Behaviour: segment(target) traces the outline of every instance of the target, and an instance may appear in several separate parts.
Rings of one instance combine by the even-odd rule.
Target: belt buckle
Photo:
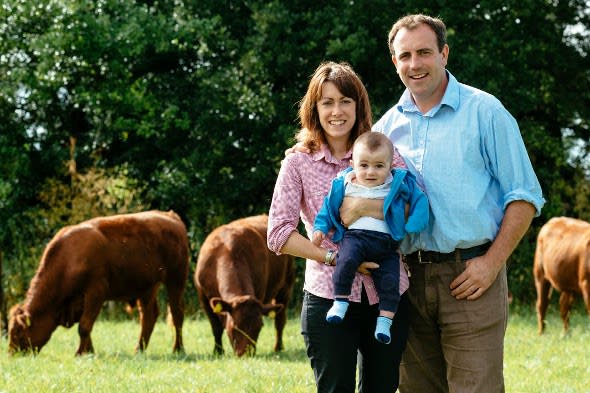
[[[430,264],[433,262],[426,260],[424,260],[422,259],[421,250],[419,250],[417,251],[418,263],[421,264]]]

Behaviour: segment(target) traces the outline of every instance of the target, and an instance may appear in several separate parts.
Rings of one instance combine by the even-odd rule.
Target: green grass
[[[590,393],[590,319],[582,307],[576,307],[570,318],[570,327],[567,334],[563,334],[563,325],[559,317],[559,311],[555,306],[550,305],[546,319],[546,330],[540,337],[537,333],[536,315],[531,311],[525,310],[511,311],[505,342],[505,374],[507,393]]]
[[[226,354],[220,357],[212,357],[213,341],[208,322],[203,318],[187,320],[184,329],[186,355],[172,355],[173,330],[162,321],[158,322],[147,351],[139,355],[133,354],[139,332],[139,325],[134,321],[122,322],[100,321],[94,327],[93,340],[96,353],[92,356],[74,357],[78,342],[76,327],[70,329],[58,328],[49,342],[37,356],[8,356],[6,338],[0,339],[0,392],[38,393],[45,392],[141,392],[262,393],[269,392],[314,393],[313,374],[308,362],[299,330],[299,320],[295,317],[290,319],[285,332],[285,351],[279,354],[273,353],[274,337],[271,320],[266,319],[258,344],[257,355],[252,358],[236,358],[229,350],[226,335],[224,339]],[[570,333],[564,337],[556,309],[550,307],[545,336],[538,337],[535,316],[531,310],[512,310],[505,343],[506,347],[505,374],[508,393],[590,393],[590,320],[581,309],[576,309],[572,316]]]

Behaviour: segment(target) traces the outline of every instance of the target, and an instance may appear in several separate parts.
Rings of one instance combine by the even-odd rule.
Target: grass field
[[[124,322],[98,321],[93,332],[95,355],[74,357],[78,342],[76,327],[70,329],[58,328],[48,343],[37,356],[8,356],[6,338],[0,339],[0,392],[6,393],[77,392],[92,393],[135,392],[260,393],[273,392],[314,393],[313,375],[306,357],[297,317],[289,319],[285,334],[285,351],[279,354],[273,353],[274,335],[271,320],[266,319],[258,344],[257,355],[252,358],[237,358],[229,351],[222,357],[212,357],[213,341],[208,322],[204,318],[188,319],[184,328],[186,355],[172,355],[173,330],[162,321],[158,322],[147,351],[139,355],[133,354],[139,331],[138,323],[132,321]],[[556,309],[550,307],[546,333],[540,338],[537,334],[535,316],[532,310],[512,310],[505,343],[506,347],[505,372],[508,393],[590,393],[590,319],[579,306],[572,315],[570,333],[564,337]],[[226,336],[224,346],[229,349]]]

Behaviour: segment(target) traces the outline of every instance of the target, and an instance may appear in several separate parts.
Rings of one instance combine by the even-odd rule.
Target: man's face
[[[446,44],[442,51],[438,50],[436,35],[432,29],[426,24],[422,24],[413,30],[401,29],[396,35],[393,42],[394,53],[392,60],[403,83],[410,91],[417,105],[423,113],[429,110],[440,102],[445,91],[447,82],[445,71],[449,49]]]

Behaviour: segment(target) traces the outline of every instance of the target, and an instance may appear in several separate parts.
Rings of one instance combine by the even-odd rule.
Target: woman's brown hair
[[[315,71],[310,80],[306,94],[300,102],[299,115],[301,129],[296,135],[296,139],[311,151],[317,151],[323,142],[327,144],[324,131],[321,126],[317,108],[317,104],[322,95],[322,85],[326,82],[332,82],[337,87],[341,94],[354,100],[356,104],[356,121],[352,128],[348,143],[349,150],[355,139],[361,134],[371,130],[372,122],[372,114],[368,94],[364,85],[357,74],[348,63],[322,62]]]

